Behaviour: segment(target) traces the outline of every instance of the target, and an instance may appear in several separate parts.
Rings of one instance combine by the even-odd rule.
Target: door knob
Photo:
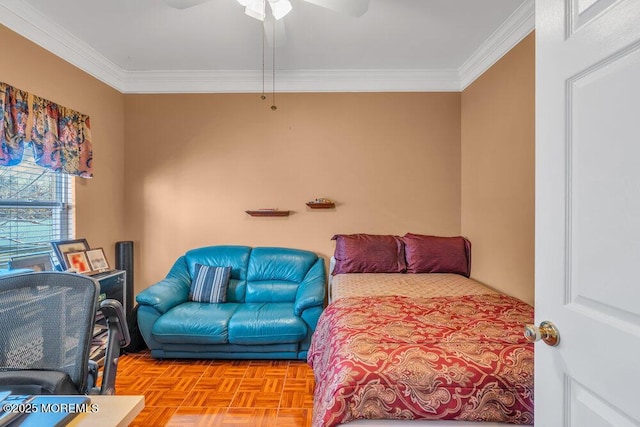
[[[560,338],[559,332],[555,325],[551,322],[547,321],[542,321],[539,327],[534,325],[530,324],[525,325],[524,330],[524,335],[526,339],[530,342],[535,342],[541,339],[547,344],[551,346],[556,346],[559,344]]]

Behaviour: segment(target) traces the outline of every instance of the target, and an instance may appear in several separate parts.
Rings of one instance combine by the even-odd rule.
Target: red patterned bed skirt
[[[440,419],[533,424],[533,346],[523,338],[523,324],[533,322],[533,307],[519,300],[502,294],[487,294],[450,297],[418,298],[387,296],[344,298],[329,305],[320,318],[308,355],[308,361],[315,374],[316,383],[313,422],[314,427],[328,427],[358,419]]]

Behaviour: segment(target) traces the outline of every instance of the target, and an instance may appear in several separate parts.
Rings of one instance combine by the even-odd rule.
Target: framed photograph
[[[74,240],[69,240],[57,241],[51,243],[57,258],[64,271],[72,267],[67,262],[66,254],[73,252],[85,251],[91,249],[86,239],[76,239]]]
[[[12,257],[9,263],[9,269],[17,269],[24,268],[31,269],[35,271],[49,271],[53,270],[51,255],[47,253],[48,254],[39,254],[30,256],[20,257]]]
[[[68,269],[72,269],[79,273],[87,273],[91,271],[91,268],[87,259],[86,252],[84,251],[79,251],[77,252],[71,252],[65,253],[65,257],[67,265],[69,266]]]
[[[109,270],[109,265],[102,247],[86,251],[86,255],[92,270],[97,272],[101,272]]]

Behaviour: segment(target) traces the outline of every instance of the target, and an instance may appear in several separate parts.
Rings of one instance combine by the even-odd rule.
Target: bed
[[[395,264],[380,267],[379,261],[389,255],[365,242],[348,240],[354,235],[338,235],[335,268],[330,283],[330,302],[319,320],[307,357],[315,375],[313,427],[330,427],[342,424],[393,425],[391,419],[403,425],[409,420],[423,420],[424,425],[474,425],[492,423],[533,424],[533,346],[523,338],[523,324],[533,322],[533,308],[520,300],[497,292],[467,277],[470,269],[470,244],[457,242],[459,271],[451,273],[451,251],[446,251],[436,268],[416,268],[416,247],[409,248],[401,238],[390,236],[396,239]],[[372,253],[376,259],[373,267],[367,262],[349,266],[342,261],[360,257],[370,258]],[[341,252],[348,243],[360,247],[346,255]],[[420,255],[432,257],[434,252],[431,248]]]

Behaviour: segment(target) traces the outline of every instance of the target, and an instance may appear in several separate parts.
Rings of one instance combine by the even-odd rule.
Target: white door
[[[538,341],[535,351],[535,426],[640,426],[640,0],[538,0],[536,6],[536,323],[547,320],[553,322],[560,332],[560,344],[555,348]]]

